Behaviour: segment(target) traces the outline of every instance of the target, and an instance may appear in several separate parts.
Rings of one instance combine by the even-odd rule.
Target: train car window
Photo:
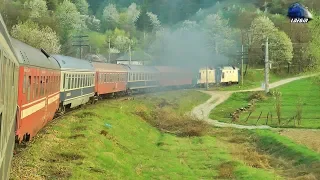
[[[31,76],[28,77],[27,91],[28,95],[27,93],[27,102],[30,102],[31,92]]]
[[[223,71],[222,76],[223,79],[225,75]]]
[[[78,74],[78,83],[77,87],[80,88],[81,86],[81,74]]]
[[[82,83],[84,88],[86,85],[86,75],[85,74],[81,75],[83,76],[82,79],[83,77],[83,82]]]
[[[35,96],[35,99],[38,98],[38,79],[39,81],[38,76],[34,76],[34,82],[35,80],[34,85],[35,89],[34,87]]]
[[[55,80],[54,72],[51,72],[49,77],[49,81],[50,85],[49,88],[50,94],[54,93],[56,89],[56,86],[58,86],[58,84],[55,86],[54,84],[56,83],[54,82]]]
[[[94,86],[94,74],[91,74],[91,86]]]
[[[43,91],[43,80],[41,75],[40,78],[40,84],[39,82],[40,88],[40,97],[42,97]]]
[[[45,76],[46,80],[45,78],[45,89],[46,91],[45,92],[47,96],[49,93],[50,83],[49,85],[50,81],[49,83],[49,77],[47,76]]]
[[[71,75],[69,74],[67,75],[68,79],[67,84],[68,82],[68,88],[66,89],[71,89],[72,81]]]
[[[84,77],[82,73],[81,75],[81,80],[80,87],[83,87]]]
[[[75,81],[75,75],[74,74],[70,75],[72,76],[72,80],[71,89],[74,89],[75,87],[75,83],[76,79]]]
[[[85,74],[82,74],[82,87],[85,87]]]
[[[81,75],[79,74],[77,74],[77,81],[76,88],[79,88],[81,84]]]
[[[65,89],[67,84],[67,77],[65,73],[63,76],[64,81],[63,85],[63,89]]]
[[[26,73],[24,73],[23,86],[23,92],[25,95],[26,87]]]
[[[85,74],[85,86],[88,86],[88,76],[89,75]]]
[[[78,74],[73,75],[75,76],[75,81],[74,88],[77,88],[78,86]]]

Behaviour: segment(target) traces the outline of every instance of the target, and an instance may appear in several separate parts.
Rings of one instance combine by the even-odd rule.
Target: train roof
[[[162,73],[171,72],[185,72],[188,70],[183,68],[177,67],[163,66],[155,66],[155,67],[158,71]]]
[[[42,68],[53,69],[60,69],[59,64],[52,58],[51,57],[47,58],[47,56],[43,53],[42,53],[40,49],[37,49],[23,42],[13,38],[11,38],[13,46],[14,49],[18,58],[19,63],[25,65],[29,65],[38,67]]]
[[[127,68],[122,65],[117,64],[113,64],[100,62],[92,62],[93,68],[94,66],[95,71],[99,71],[116,72],[128,72]]]
[[[88,71],[93,72],[94,70],[92,63],[86,60],[84,60],[72,57],[60,55],[54,54],[56,55],[50,55],[55,59],[56,59],[60,66],[61,70],[66,71]]]
[[[128,72],[142,72],[155,73],[160,72],[154,67],[150,66],[134,65],[124,65],[123,63],[124,68],[125,66]]]
[[[220,67],[221,70],[239,70],[239,68],[231,66],[223,66],[225,67]]]

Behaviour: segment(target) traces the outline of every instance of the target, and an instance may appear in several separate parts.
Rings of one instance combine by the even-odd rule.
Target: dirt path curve
[[[255,88],[253,89],[248,90],[230,91],[199,91],[210,95],[211,95],[211,98],[204,103],[196,107],[191,111],[191,115],[199,119],[201,119],[212,125],[219,127],[231,127],[241,129],[268,129],[272,127],[264,125],[260,126],[250,126],[234,124],[228,123],[220,122],[217,120],[213,120],[209,118],[210,112],[217,106],[225,101],[235,92],[243,92],[260,91],[264,89],[260,88]],[[318,75],[319,74],[314,74],[312,75],[308,75],[285,79],[272,83],[269,85],[270,89],[273,88],[289,83],[293,81],[309,77]]]

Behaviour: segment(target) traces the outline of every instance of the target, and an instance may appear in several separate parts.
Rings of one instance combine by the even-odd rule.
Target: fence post
[[[266,126],[268,123],[269,113],[270,113],[269,111],[267,115]]]
[[[257,121],[256,122],[256,126],[258,122],[259,121],[262,114],[262,110],[261,112]]]
[[[252,111],[251,111],[248,116],[245,122],[247,122],[252,113]]]

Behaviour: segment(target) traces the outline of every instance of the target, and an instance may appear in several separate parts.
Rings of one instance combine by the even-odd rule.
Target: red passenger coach
[[[96,73],[95,93],[99,96],[111,95],[125,93],[127,84],[127,73],[128,75],[126,68],[122,65],[97,62],[92,62],[94,68]]]
[[[46,125],[48,121],[52,120],[59,106],[59,96],[60,74],[60,66],[55,60],[42,52],[22,42],[12,38],[13,45],[20,63],[18,89],[18,110],[16,130],[16,134],[19,141],[25,140],[27,141],[31,139],[40,129]]]
[[[192,74],[185,69],[172,67],[164,66],[155,66],[156,69],[160,72],[159,81],[160,86],[179,86],[192,85],[192,78],[193,80]]]

